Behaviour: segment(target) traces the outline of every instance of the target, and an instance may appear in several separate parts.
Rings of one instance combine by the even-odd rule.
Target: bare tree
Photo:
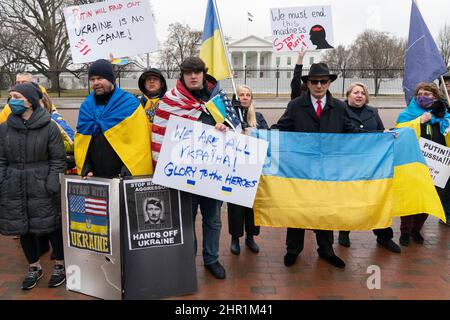
[[[197,55],[202,33],[201,31],[193,30],[188,24],[184,25],[180,23],[174,23],[169,25],[169,32],[167,40],[162,48],[160,55],[160,60],[159,64],[161,69],[169,70],[178,69],[182,61],[188,57]]]
[[[440,29],[437,41],[438,48],[439,48],[444,60],[446,65],[449,66],[450,60],[450,27],[446,23],[443,28]]]
[[[380,85],[384,78],[393,78],[399,76],[404,63],[404,57],[406,44],[405,40],[396,37],[386,32],[382,32],[374,30],[367,30],[358,36],[351,48],[352,55],[351,59],[355,67],[360,69],[359,73],[361,77],[369,77],[374,79],[375,89],[375,95],[379,94]]]
[[[17,59],[26,63],[50,79],[53,89],[58,86],[58,75],[57,71],[66,69],[71,62],[70,49],[65,23],[62,11],[64,7],[69,5],[85,3],[91,1],[47,0],[9,0],[7,1],[0,1],[0,46],[14,54]],[[9,34],[13,34],[17,41],[9,41],[9,38],[4,36],[5,33]]]
[[[327,50],[327,51],[322,60],[324,62],[332,69],[341,74],[347,69],[351,66],[351,50],[340,44],[339,46],[331,50]]]

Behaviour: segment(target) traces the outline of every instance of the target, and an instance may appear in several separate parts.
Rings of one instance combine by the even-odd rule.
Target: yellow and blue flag
[[[218,80],[229,78],[231,75],[225,48],[220,29],[220,24],[217,15],[216,16],[215,4],[213,0],[208,0],[207,8],[201,46],[199,56],[205,63],[209,70],[208,73]]]
[[[208,110],[214,119],[216,123],[223,123],[225,120],[227,116],[225,105],[220,95],[217,95],[214,97],[205,104],[206,109]]]
[[[402,216],[423,213],[433,214],[441,219],[445,216],[426,164],[413,131],[409,129],[400,129],[397,138],[388,133],[344,134],[298,133],[271,131],[257,131],[255,136],[268,140],[270,144],[266,165],[264,167],[254,204],[255,224],[260,226],[287,227],[326,230],[368,230],[385,228],[391,225],[393,216]]]
[[[90,94],[80,108],[74,146],[75,152],[75,159],[78,173],[80,174],[84,166],[88,150],[92,137],[99,134],[103,134],[133,176],[148,175],[153,173],[153,169],[150,145],[150,132],[146,115],[144,110],[140,106],[139,101],[132,95],[116,87],[112,96],[106,106],[97,106],[94,97],[94,93]]]

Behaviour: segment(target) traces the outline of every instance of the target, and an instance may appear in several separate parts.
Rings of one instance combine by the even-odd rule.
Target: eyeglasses
[[[330,79],[322,79],[320,80],[308,80],[310,81],[312,85],[316,85],[320,82],[323,86],[324,85],[328,84],[329,80]]]

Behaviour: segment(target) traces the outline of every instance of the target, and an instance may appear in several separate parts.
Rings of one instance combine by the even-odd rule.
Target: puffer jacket
[[[51,121],[50,115],[43,108],[37,108],[28,121],[24,122],[20,116],[11,114],[6,123],[0,124],[0,233],[4,235],[43,234],[50,233],[61,228],[60,190],[59,173],[65,173],[65,154],[64,145],[57,125]]]

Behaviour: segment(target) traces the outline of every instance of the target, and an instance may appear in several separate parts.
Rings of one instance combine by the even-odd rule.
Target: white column
[[[256,78],[260,78],[260,64],[261,52],[259,51],[257,51],[257,74]]]
[[[243,62],[242,69],[245,69],[246,63],[246,52],[244,52],[246,51],[242,52],[243,56]]]

